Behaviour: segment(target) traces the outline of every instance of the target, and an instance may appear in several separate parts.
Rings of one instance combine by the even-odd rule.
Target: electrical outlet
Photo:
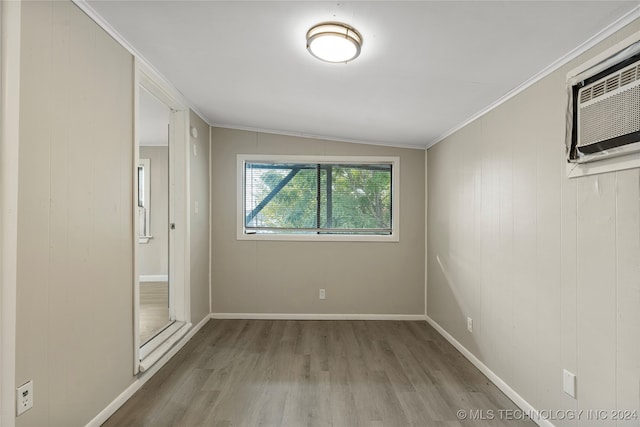
[[[324,300],[326,298],[325,289],[321,289],[323,288],[319,289],[319,299]]]
[[[467,317],[467,328],[470,333],[474,332],[473,331],[473,319],[471,317]]]
[[[563,372],[563,391],[570,396],[574,398],[576,397],[576,376],[570,372],[565,369]]]
[[[33,407],[33,381],[28,381],[28,382],[18,387],[17,390],[16,402],[17,406],[17,417]]]

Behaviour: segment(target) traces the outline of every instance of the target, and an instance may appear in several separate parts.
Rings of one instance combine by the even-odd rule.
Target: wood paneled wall
[[[640,22],[636,21],[596,47],[428,150],[428,314],[536,409],[640,410],[640,395],[640,171],[636,169],[572,179],[566,178],[564,150],[566,91],[565,80],[568,71],[640,29]],[[563,393],[562,369],[577,374],[577,400]],[[579,421],[553,420],[555,425],[616,425],[610,420],[587,424],[585,418]],[[474,318],[474,333],[467,332],[466,316]],[[640,425],[638,419],[617,425]]]
[[[133,336],[132,248],[133,71],[133,57],[70,2],[50,1],[22,2],[18,251],[16,383],[34,380],[34,408],[17,418],[17,426],[83,426],[103,409],[132,382]]]

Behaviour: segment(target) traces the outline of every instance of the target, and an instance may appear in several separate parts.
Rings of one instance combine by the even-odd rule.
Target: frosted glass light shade
[[[312,55],[321,60],[333,63],[341,63],[350,61],[358,57],[360,53],[362,44],[362,37],[354,28],[342,23],[332,22],[318,24],[311,28],[307,33],[307,48]]]

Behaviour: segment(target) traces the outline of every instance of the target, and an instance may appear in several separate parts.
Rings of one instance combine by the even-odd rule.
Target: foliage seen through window
[[[367,234],[392,234],[392,164],[292,164],[245,162],[245,228],[246,232],[267,233]]]

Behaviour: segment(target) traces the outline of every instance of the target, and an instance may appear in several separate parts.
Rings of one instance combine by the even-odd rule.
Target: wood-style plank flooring
[[[140,343],[144,343],[161,331],[170,323],[169,308],[168,304],[169,294],[168,282],[140,282],[140,301],[139,324],[139,331]]]
[[[516,410],[516,406],[429,325],[423,321],[312,321],[210,320],[193,339],[103,425],[108,426],[216,426],[320,426],[353,427],[360,426],[383,427],[423,426],[432,427],[489,426],[529,427],[535,425],[532,421],[500,420],[498,409]],[[494,410],[494,419],[460,421],[456,414],[458,410],[475,410],[485,418]]]

